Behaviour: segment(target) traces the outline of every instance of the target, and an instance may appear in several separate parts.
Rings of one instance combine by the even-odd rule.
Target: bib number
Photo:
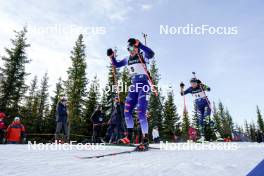
[[[132,74],[135,70],[134,67],[131,66],[130,69]]]
[[[194,98],[197,99],[204,98],[205,96],[204,92],[201,92],[193,94]]]

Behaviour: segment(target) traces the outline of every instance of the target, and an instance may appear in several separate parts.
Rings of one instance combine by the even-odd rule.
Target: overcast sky
[[[10,39],[14,37],[13,30],[21,30],[23,26],[27,25],[29,30],[28,41],[32,46],[27,50],[28,56],[32,61],[26,70],[31,73],[29,80],[35,75],[42,77],[47,71],[50,78],[50,92],[54,89],[55,83],[59,77],[66,78],[66,71],[70,64],[70,52],[80,32],[84,32],[88,65],[87,74],[90,80],[96,73],[103,86],[107,78],[107,71],[108,59],[105,55],[107,48],[116,46],[119,50],[120,59],[128,54],[126,50],[126,42],[129,37],[135,37],[142,40],[142,32],[146,32],[148,36],[148,44],[156,53],[155,57],[162,78],[161,84],[170,85],[175,89],[175,101],[181,114],[183,101],[179,94],[179,84],[182,80],[187,84],[192,75],[192,71],[196,71],[198,77],[212,88],[209,98],[213,101],[221,100],[228,108],[235,121],[241,123],[246,119],[251,120],[256,118],[256,105],[260,105],[260,110],[264,111],[262,90],[264,86],[263,75],[264,57],[264,14],[263,10],[264,2],[260,0],[245,1],[241,0],[231,1],[225,0],[221,1],[197,0],[177,1],[173,0],[145,1],[126,0],[128,1],[106,0],[87,1],[83,0],[66,0],[62,1],[48,0],[44,1],[30,0],[19,1],[11,0],[0,0],[0,56],[5,55],[4,48],[10,46]],[[235,27],[238,33],[233,35],[207,34],[203,35],[187,34],[160,34],[160,26],[179,27],[184,27],[189,24],[195,26],[205,25],[215,27]],[[188,95],[187,102],[188,110],[192,112],[192,97]],[[0,60],[0,65],[4,64]]]

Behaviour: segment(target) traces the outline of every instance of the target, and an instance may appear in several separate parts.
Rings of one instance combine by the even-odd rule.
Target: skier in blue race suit
[[[147,150],[148,146],[148,123],[146,115],[148,104],[147,96],[151,89],[149,83],[148,77],[149,77],[146,65],[149,59],[153,58],[154,52],[148,47],[143,45],[140,41],[136,39],[130,38],[128,41],[128,51],[130,55],[126,58],[122,59],[121,61],[117,61],[115,57],[112,49],[107,49],[107,54],[111,59],[113,65],[117,68],[123,67],[124,66],[128,66],[130,75],[132,81],[132,85],[130,87],[128,95],[126,98],[124,111],[125,115],[125,120],[127,128],[127,136],[121,140],[122,143],[129,144],[132,140],[134,124],[133,116],[133,111],[136,106],[138,118],[141,126],[143,136],[143,140],[139,146],[137,150]]]
[[[210,91],[211,89],[207,86],[201,83],[201,81],[195,78],[193,78],[190,80],[191,86],[192,87],[190,87],[184,91],[184,84],[182,83],[180,84],[181,90],[181,95],[183,96],[190,93],[191,94],[192,94],[195,99],[195,105],[197,109],[198,113],[198,118],[199,130],[201,137],[198,141],[203,142],[204,140],[205,125],[204,123],[205,119],[211,115],[211,110],[210,103],[205,93],[205,91]]]

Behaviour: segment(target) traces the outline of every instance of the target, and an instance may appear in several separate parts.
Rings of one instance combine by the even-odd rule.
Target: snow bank
[[[85,150],[79,150],[75,149],[66,151],[61,150],[57,151],[49,150],[29,150],[27,145],[0,145],[1,156],[0,175],[3,176],[28,176],[32,175],[45,176],[80,176],[84,175],[91,176],[95,175],[106,176],[138,176],[136,175],[145,176],[153,175],[158,176],[220,176],[244,176],[260,162],[263,158],[264,144],[248,143],[234,143],[239,147],[235,150],[187,150],[185,151],[150,150],[146,152],[126,154],[88,160],[79,159],[75,156],[91,156],[95,155],[121,151],[131,150],[134,148],[128,147],[107,146],[104,150],[93,151]],[[160,147],[157,143],[156,145],[150,145],[153,147]],[[201,144],[193,144],[197,145]]]

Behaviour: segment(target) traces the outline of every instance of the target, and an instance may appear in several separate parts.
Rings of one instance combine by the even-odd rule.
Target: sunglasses
[[[128,46],[127,50],[128,48],[128,51],[134,51],[135,48],[132,46]]]

